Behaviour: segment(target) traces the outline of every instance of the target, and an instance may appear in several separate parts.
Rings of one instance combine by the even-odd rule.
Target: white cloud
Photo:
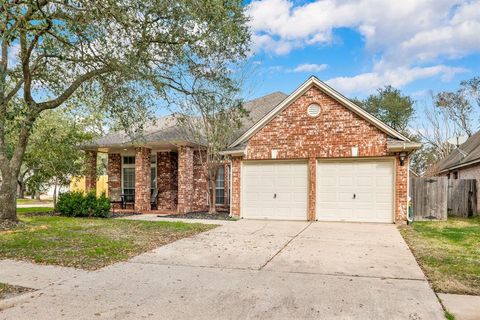
[[[304,63],[306,64],[301,64],[294,68],[289,71],[293,72],[298,73],[319,72],[324,70],[329,66],[326,64],[320,64]]]
[[[448,81],[455,75],[459,73],[467,72],[467,70],[462,68],[456,68],[443,65],[438,65],[429,67],[398,68],[379,73],[381,72],[374,72],[364,73],[350,77],[339,77],[331,79],[325,82],[341,92],[350,94],[355,93],[371,92],[380,87],[391,85],[395,87],[401,87],[416,80],[428,78],[435,76],[439,76],[444,81]]]
[[[8,55],[8,59],[7,62],[9,66],[9,68],[12,68],[19,63],[20,44],[19,43],[15,43],[9,47]]]
[[[310,45],[327,44],[333,41],[332,33],[337,28],[350,28],[356,30],[364,37],[367,50],[373,54],[379,54],[383,56],[381,65],[400,66],[420,61],[427,61],[441,56],[456,57],[480,51],[480,43],[475,36],[480,31],[480,1],[450,0],[415,0],[393,1],[367,0],[352,1],[338,0],[321,0],[309,3],[302,2],[298,6],[289,0],[256,0],[248,6],[247,11],[251,18],[250,26],[254,35],[255,50],[284,55],[295,49]]]
[[[365,49],[373,64],[371,71],[351,77],[340,77],[329,80],[338,89],[353,92],[367,91],[388,84],[400,87],[418,79],[438,76],[443,81],[449,81],[456,74],[466,70],[447,66],[448,59],[457,59],[473,53],[480,53],[480,42],[478,38],[480,31],[480,0],[408,0],[398,1],[376,0],[319,0],[311,2],[288,0],[253,0],[246,9],[251,18],[250,25],[253,34],[254,52],[265,52],[275,55],[286,55],[292,51],[309,46],[335,45],[334,31],[339,28],[347,28],[357,31],[364,39]]]

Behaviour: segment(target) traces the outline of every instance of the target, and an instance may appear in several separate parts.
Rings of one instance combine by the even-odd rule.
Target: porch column
[[[172,152],[157,152],[157,186],[159,191],[158,204],[158,209],[169,210],[176,210],[177,206],[177,167],[178,163],[177,154]]]
[[[85,152],[85,163],[86,167],[85,178],[85,191],[88,192],[92,191],[96,192],[96,186],[97,174],[96,170],[97,166],[97,151],[91,151],[89,150]]]
[[[178,200],[177,213],[186,213],[192,211],[192,207],[194,187],[193,164],[193,148],[186,146],[181,146],[178,150]]]
[[[118,153],[109,153],[108,156],[107,174],[108,176],[108,195],[112,200],[119,201],[122,193],[121,186],[121,155]]]
[[[150,161],[151,149],[144,147],[136,147],[135,150],[135,204],[134,208],[136,212],[147,212],[151,210],[150,199],[150,168],[151,166]]]

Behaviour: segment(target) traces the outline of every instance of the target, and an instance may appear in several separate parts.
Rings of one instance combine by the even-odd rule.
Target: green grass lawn
[[[447,293],[480,295],[480,217],[470,219],[449,217],[448,221],[442,222],[414,222],[411,226],[403,227],[400,230],[413,252],[416,258],[432,284],[435,291]]]
[[[25,214],[31,213],[48,212],[52,212],[53,210],[53,208],[49,207],[29,207],[27,208],[17,208],[17,214],[21,217]]]
[[[14,259],[46,264],[51,264],[89,269],[96,269],[118,261],[122,261],[139,254],[165,244],[211,229],[216,226],[175,222],[156,222],[93,218],[76,218],[42,215],[31,215],[31,211],[48,210],[48,208],[22,208],[18,210],[20,219],[24,223],[12,230],[0,231],[0,259]]]

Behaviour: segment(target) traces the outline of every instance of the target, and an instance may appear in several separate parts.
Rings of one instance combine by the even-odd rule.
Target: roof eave
[[[477,159],[464,163],[453,166],[443,169],[439,170],[439,173],[446,173],[449,171],[462,168],[468,166],[478,163],[480,163],[480,158],[478,159]]]
[[[245,155],[245,151],[244,149],[242,150],[227,150],[219,152],[221,154],[219,155],[227,156],[225,155],[234,156],[243,156]]]

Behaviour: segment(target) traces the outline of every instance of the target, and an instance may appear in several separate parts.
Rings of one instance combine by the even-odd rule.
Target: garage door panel
[[[357,186],[363,186],[370,187],[374,185],[374,177],[368,176],[358,176],[357,179]]]
[[[306,163],[302,163],[275,161],[266,162],[244,163],[242,170],[242,206],[241,204],[242,217],[246,218],[306,220],[307,216],[307,180],[308,167]]]
[[[393,222],[393,189],[394,173],[392,161],[378,160],[354,160],[350,161],[319,161],[317,167],[317,191],[316,208],[318,220],[341,221],[356,221],[389,222]],[[352,198],[355,193],[355,199]]]

